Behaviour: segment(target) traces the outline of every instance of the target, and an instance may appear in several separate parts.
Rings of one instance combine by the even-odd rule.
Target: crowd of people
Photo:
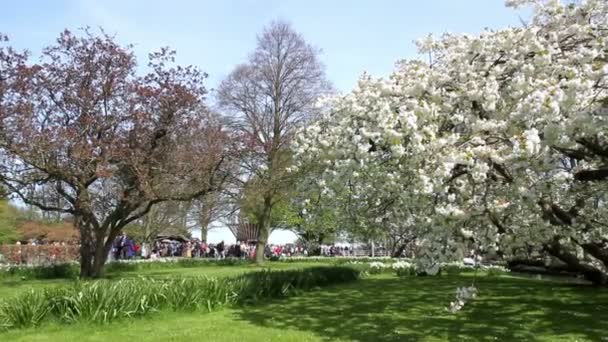
[[[346,246],[325,245],[321,245],[320,247],[320,251],[322,256],[350,256],[354,255],[354,251],[353,249]]]
[[[228,245],[223,241],[217,244],[209,243],[196,239],[185,241],[170,240],[166,239],[164,240],[156,241],[149,256],[150,258],[173,257],[204,258],[210,258],[223,259],[227,257],[240,258],[254,257],[255,253],[255,245],[242,242],[238,242],[235,244]]]
[[[123,233],[115,238],[109,257],[110,260],[122,260],[131,259],[135,257],[139,254],[141,250],[141,246],[132,239],[128,237],[126,233]]]
[[[267,246],[265,254],[267,257],[296,256],[308,256],[308,250],[304,247],[291,244],[286,245],[273,245]]]
[[[256,243],[252,242],[238,241],[234,244],[228,244],[223,241],[216,243],[210,243],[197,239],[184,240],[168,239],[166,238],[155,241],[151,246],[144,244],[140,245],[124,233],[123,233],[115,239],[110,255],[110,260],[131,259],[137,257],[157,259],[167,257],[206,258],[224,259],[225,258],[255,258],[256,248]],[[309,252],[306,247],[293,244],[272,244],[265,247],[264,253],[266,257],[271,258],[298,256],[308,256]],[[322,245],[317,250],[317,254],[324,256],[352,256],[354,251],[350,246]]]

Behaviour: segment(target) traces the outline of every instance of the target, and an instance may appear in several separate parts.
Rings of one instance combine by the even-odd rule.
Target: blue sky
[[[255,46],[255,35],[272,20],[279,19],[291,22],[296,30],[302,33],[307,41],[323,50],[321,58],[325,65],[328,77],[339,91],[345,92],[351,89],[363,71],[379,77],[388,75],[398,59],[418,57],[413,41],[431,33],[440,34],[444,32],[475,33],[487,28],[498,28],[520,25],[520,16],[527,19],[527,13],[505,8],[503,0],[285,0],[217,0],[213,1],[107,0],[66,0],[46,1],[20,0],[3,3],[0,31],[10,37],[12,46],[29,49],[35,56],[43,46],[53,42],[59,32],[66,28],[73,30],[86,26],[102,28],[123,43],[133,43],[142,65],[146,61],[147,53],[166,45],[177,49],[177,63],[196,65],[209,74],[208,88],[213,88],[239,63],[243,62]],[[233,240],[227,231],[221,230],[211,235],[212,240]],[[280,233],[271,236],[271,242],[282,242],[292,239],[293,235]]]
[[[237,63],[242,62],[254,47],[256,34],[273,19],[288,20],[309,42],[323,50],[322,59],[326,66],[328,77],[340,91],[350,90],[363,70],[378,76],[389,74],[397,59],[417,57],[413,41],[429,33],[456,32],[476,33],[486,27],[497,28],[519,24],[518,12],[505,7],[502,0],[301,0],[269,0],[163,1],[67,0],[45,1],[21,0],[3,3],[0,31],[10,36],[14,45],[37,53],[42,46],[52,42],[59,32],[65,28],[74,29],[85,26],[102,27],[122,42],[135,44],[138,55],[144,61],[148,52],[163,46],[169,46],[177,50],[179,63],[196,65],[210,74],[209,87],[213,88]]]

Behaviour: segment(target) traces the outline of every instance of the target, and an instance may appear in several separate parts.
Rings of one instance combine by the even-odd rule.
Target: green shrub
[[[498,276],[508,274],[510,271],[506,268],[502,266],[492,265],[488,266],[483,266],[481,270],[485,271],[488,276]]]
[[[49,304],[49,293],[45,291],[39,291],[31,290],[14,298],[9,302],[0,303],[0,328],[17,328],[37,325],[49,316],[51,308]]]
[[[244,304],[253,303],[261,299],[282,297],[291,295],[301,291],[332,284],[357,280],[360,272],[352,268],[336,266],[337,267],[318,267],[296,270],[274,271],[269,270],[244,274],[236,277],[219,279],[200,277],[189,277],[178,279],[155,280],[146,278],[126,279],[115,281],[104,280],[88,282],[78,281],[63,288],[47,289],[32,291],[6,300],[0,304],[0,326],[7,329],[34,326],[51,319],[66,323],[81,321],[100,323],[106,323],[120,318],[142,316],[154,312],[164,310],[182,311],[205,310],[210,311],[217,307],[232,304]]]
[[[391,268],[394,270],[396,275],[400,277],[403,277],[416,275],[416,272],[415,265],[405,261],[399,261],[393,264],[392,264]]]
[[[243,304],[255,302],[262,298],[272,298],[288,296],[304,290],[309,290],[313,288],[325,286],[332,284],[347,282],[357,280],[361,272],[353,268],[337,266],[331,267],[326,267],[320,266],[297,270],[270,271],[270,270],[248,273],[232,278],[233,291],[239,294],[238,301]]]

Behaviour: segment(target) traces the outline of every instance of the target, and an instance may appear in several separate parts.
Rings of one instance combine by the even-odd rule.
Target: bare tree
[[[26,55],[3,46],[6,40],[0,35],[0,181],[6,189],[26,203],[47,211],[53,211],[72,216],[80,234],[81,277],[99,277],[114,239],[123,227],[142,218],[154,205],[166,201],[188,201],[220,188],[227,176],[224,167],[228,161],[229,135],[220,122],[204,106],[205,90],[203,82],[206,75],[195,68],[172,66],[174,53],[166,49],[150,55],[149,73],[142,76],[137,74],[136,60],[130,47],[122,47],[106,34],[95,35],[86,30],[81,38],[65,30],[59,37],[56,44],[43,50],[41,64],[29,64]],[[50,188],[63,200],[52,204],[30,193],[28,189]]]
[[[220,219],[226,214],[228,208],[225,196],[218,192],[209,193],[193,201],[191,211],[192,220],[201,230],[201,240],[206,242],[211,223]]]
[[[246,183],[256,188],[256,199],[248,199],[257,203],[253,215],[255,223],[260,226],[256,255],[257,262],[263,262],[263,253],[270,231],[270,219],[273,206],[279,201],[285,189],[289,188],[293,177],[286,171],[291,163],[290,143],[297,129],[313,115],[315,103],[319,96],[330,91],[330,86],[325,76],[324,67],[318,58],[320,51],[307,43],[301,35],[293,30],[289,23],[282,22],[273,22],[257,37],[257,46],[246,63],[240,65],[219,85],[218,96],[220,107],[236,114],[245,152],[242,166],[246,173]]]
[[[191,202],[181,201],[167,201],[159,204],[152,207],[147,214],[143,217],[139,223],[138,232],[132,234],[140,237],[143,243],[150,245],[158,235],[174,235],[189,236],[188,212],[191,206]]]

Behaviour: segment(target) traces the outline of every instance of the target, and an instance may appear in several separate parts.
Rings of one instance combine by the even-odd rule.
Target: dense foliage
[[[17,223],[18,213],[16,209],[9,204],[7,200],[0,199],[0,244],[5,243],[11,243],[17,241],[19,237],[17,233]]]
[[[535,3],[534,17],[525,26],[469,35],[444,34],[440,39],[429,37],[419,42],[420,52],[429,56],[429,61],[413,60],[400,62],[388,79],[375,79],[365,74],[350,94],[327,99],[330,109],[320,121],[306,128],[296,146],[297,158],[302,166],[314,161],[325,165],[315,187],[333,199],[332,207],[343,208],[342,215],[350,218],[356,228],[368,231],[385,231],[396,227],[409,230],[423,246],[422,255],[431,266],[443,255],[461,256],[467,252],[467,241],[482,251],[505,256],[522,255],[526,257],[550,255],[598,283],[608,283],[608,210],[606,206],[608,180],[608,2],[599,0],[589,0],[574,4],[562,4],[557,1],[508,1],[513,5]]]
[[[11,48],[6,37],[0,34],[0,182],[7,191],[25,203],[45,211],[73,217],[80,234],[81,277],[99,277],[113,241],[123,227],[139,220],[156,204],[169,201],[187,201],[217,190],[227,176],[225,171],[229,146],[228,133],[218,118],[206,108],[204,80],[206,75],[195,67],[174,66],[175,52],[165,48],[150,54],[147,73],[139,73],[132,47],[119,45],[114,38],[103,33],[96,34],[89,30],[76,34],[66,30],[60,34],[55,44],[42,49],[40,63],[30,61],[28,54]]]

